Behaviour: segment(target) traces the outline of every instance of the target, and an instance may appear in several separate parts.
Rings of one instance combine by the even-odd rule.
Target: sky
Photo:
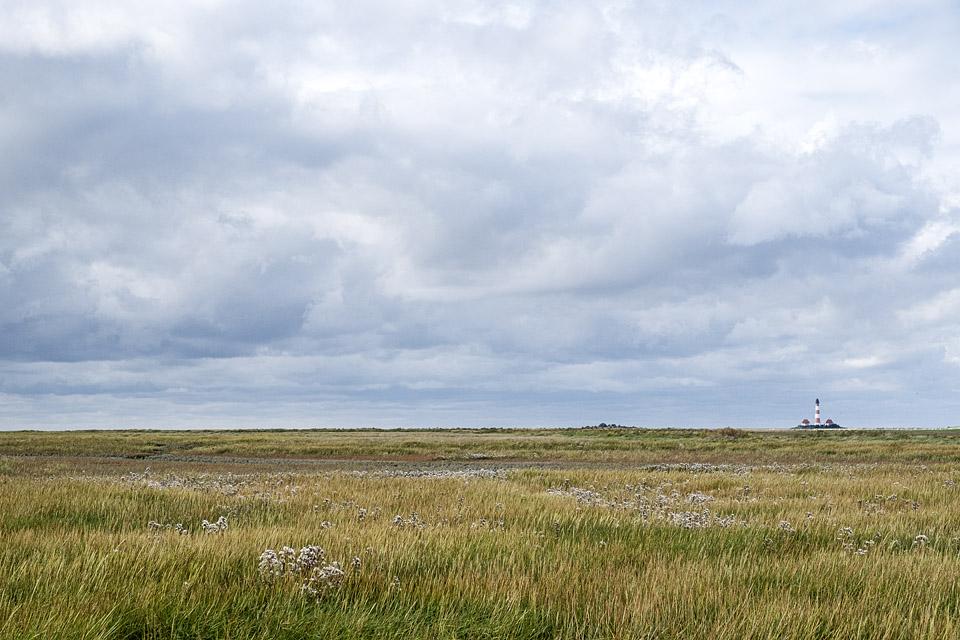
[[[954,0],[758,2],[564,2],[404,1],[300,2],[0,0],[0,428],[555,426],[588,425],[788,427],[811,415],[818,396],[825,416],[849,426],[945,426],[960,423],[960,7]]]

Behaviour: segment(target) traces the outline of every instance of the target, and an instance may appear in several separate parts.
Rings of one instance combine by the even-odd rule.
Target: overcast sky
[[[0,428],[177,426],[522,426],[595,424],[793,426],[822,398],[825,417],[856,425],[960,425],[960,8],[954,0],[763,2],[219,2],[0,0]]]

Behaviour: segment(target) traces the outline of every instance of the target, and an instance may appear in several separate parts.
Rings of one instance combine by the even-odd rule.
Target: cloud
[[[340,4],[189,2],[172,9],[152,3],[62,2],[5,2],[0,45],[0,219],[0,425],[365,425],[642,423],[792,425],[808,396],[835,392],[844,424],[893,420],[943,424],[954,416],[955,316],[960,143],[952,56],[957,10],[948,3],[818,2],[796,9],[768,4],[747,11],[735,3],[692,4],[426,2]],[[902,399],[930,394],[922,411]]]
[[[830,140],[823,140],[812,150],[786,160],[773,175],[754,184],[744,199],[734,209],[731,241],[738,244],[753,244],[791,237],[841,238],[871,234],[872,228],[897,226],[913,228],[910,217],[925,217],[938,203],[918,180],[918,163],[929,155],[938,130],[936,121],[928,117],[915,117],[895,122],[889,127],[854,125],[839,131]]]

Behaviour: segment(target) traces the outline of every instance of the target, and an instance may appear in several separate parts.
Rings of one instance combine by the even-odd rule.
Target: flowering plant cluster
[[[191,532],[181,523],[162,523],[152,520],[148,522],[148,529],[155,532],[168,531],[172,531],[179,535],[187,535]]]
[[[179,535],[189,535],[191,530],[180,523],[164,523],[152,520],[147,523],[148,530],[155,532],[174,532]],[[228,528],[228,522],[226,517],[221,515],[212,523],[205,519],[201,523],[200,527],[203,532],[207,534],[213,534],[224,533]]]
[[[426,523],[421,518],[417,512],[412,512],[407,519],[402,516],[403,515],[397,514],[391,521],[392,526],[400,528],[409,528],[422,529],[426,527]]]
[[[328,561],[325,550],[321,547],[314,545],[303,546],[299,551],[287,546],[281,547],[279,551],[267,548],[260,556],[258,566],[259,574],[264,581],[271,583],[284,579],[299,579],[302,593],[312,598],[319,598],[340,588],[347,578],[347,574],[338,560]],[[360,557],[354,557],[349,565],[354,572],[360,572],[362,564]]]
[[[625,487],[634,494],[611,500],[595,490],[573,486],[566,482],[563,487],[552,487],[546,492],[551,495],[573,497],[580,506],[606,508],[634,511],[645,524],[662,523],[689,529],[715,527],[728,527],[744,524],[733,515],[726,516],[717,514],[702,506],[713,501],[713,496],[699,492],[683,494],[674,490],[665,493],[666,485],[650,487],[643,485]],[[697,506],[700,510],[688,510],[690,505]]]
[[[212,523],[205,519],[201,522],[201,527],[204,533],[209,534],[217,534],[224,533],[228,528],[227,517],[220,515],[216,521]]]

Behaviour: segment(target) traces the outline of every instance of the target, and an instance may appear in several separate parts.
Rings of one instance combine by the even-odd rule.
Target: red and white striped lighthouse
[[[816,426],[821,424],[820,409],[820,403],[818,397],[815,402],[815,422]]]

